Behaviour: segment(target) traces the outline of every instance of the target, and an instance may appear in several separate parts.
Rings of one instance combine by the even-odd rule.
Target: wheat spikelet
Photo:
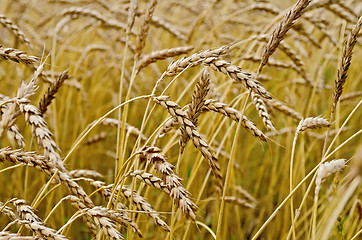
[[[19,49],[9,48],[4,48],[0,46],[0,59],[6,60],[10,60],[19,63],[21,62],[27,64],[32,64],[38,61],[39,60],[38,58],[34,56],[30,56],[26,54],[26,52],[18,50]]]
[[[265,126],[268,130],[275,131],[275,129],[271,120],[268,112],[264,102],[262,98],[257,94],[252,91],[251,92],[251,97],[253,102],[255,106],[258,111],[259,116],[261,117],[263,122]]]
[[[23,43],[30,49],[32,50],[32,47],[30,41],[20,29],[20,28],[4,15],[0,14],[0,24],[1,24],[8,29]]]
[[[139,71],[143,68],[147,67],[150,64],[156,62],[156,61],[165,59],[171,57],[177,56],[183,54],[185,54],[192,50],[194,48],[191,46],[186,46],[184,47],[178,47],[169,49],[165,49],[158,51],[150,52],[152,53],[143,56],[140,61],[137,68],[137,71]]]
[[[117,197],[120,189],[121,189],[120,194],[126,199],[130,201],[132,200],[139,210],[144,211],[146,212],[148,216],[152,218],[157,226],[159,226],[166,231],[170,231],[170,229],[166,223],[161,219],[159,213],[152,209],[152,207],[144,198],[139,195],[134,191],[132,197],[132,191],[128,188],[124,186],[121,187],[118,185],[112,200],[113,205],[117,205],[116,210],[119,209],[127,209],[124,205],[119,202],[117,202]],[[112,195],[111,189],[112,189],[114,185],[112,184],[105,186],[104,182],[98,181],[92,181],[91,184],[95,187],[102,190],[101,191],[102,194],[108,202]],[[127,212],[124,212],[123,215],[127,216],[129,219]]]
[[[157,134],[157,138],[162,138],[174,128],[177,126],[178,126],[178,122],[173,118],[170,119],[163,125],[159,131],[158,136]]]
[[[217,158],[207,143],[201,136],[196,129],[195,125],[191,122],[184,111],[182,111],[180,107],[175,103],[169,100],[169,96],[161,96],[157,97],[154,97],[153,100],[167,110],[178,122],[185,130],[188,135],[192,140],[196,148],[200,150],[203,156],[207,159],[210,166],[215,177],[216,189],[218,193],[221,192],[222,186],[222,175],[220,171],[220,167],[217,162]]]
[[[240,113],[239,111],[228,106],[227,104],[221,103],[211,99],[207,99],[204,104],[203,111],[212,111],[223,114],[224,115],[228,117],[237,122],[241,121],[241,125],[253,135],[257,137],[261,140],[263,141],[267,141],[267,138],[262,131],[258,129],[254,123],[245,116]]]
[[[110,210],[101,207],[97,207],[87,208],[78,197],[71,195],[67,197],[71,202],[72,206],[73,206],[77,209],[82,211],[86,213],[85,218],[87,225],[92,224],[93,225],[87,227],[95,228],[91,220],[93,218],[95,223],[99,228],[103,230],[104,234],[109,238],[113,240],[125,239],[123,237],[116,228],[115,222],[109,218],[109,214],[106,212]],[[98,229],[94,229],[96,235],[100,231],[96,230]]]
[[[336,106],[343,91],[343,87],[346,81],[347,77],[347,73],[350,67],[353,50],[354,47],[357,41],[357,36],[359,32],[362,25],[362,17],[360,17],[357,23],[352,30],[349,35],[343,47],[343,54],[340,67],[338,70],[338,76],[335,82],[334,90],[333,95],[333,97],[332,114],[335,110]]]
[[[174,198],[178,206],[179,206],[183,213],[185,215],[193,220],[195,220],[196,216],[194,211],[195,211],[197,207],[196,206],[189,198],[189,194],[190,194],[187,190],[182,187],[178,187],[170,188],[162,179],[158,178],[153,175],[148,173],[144,173],[143,171],[139,170],[135,170],[135,171],[128,173],[127,176],[131,176],[163,192],[164,192]]]
[[[118,192],[116,192],[113,196],[112,201],[111,201],[114,206],[116,206],[115,211],[111,210],[107,210],[110,215],[106,217],[112,220],[125,226],[126,226],[130,225],[134,231],[135,232],[142,238],[142,234],[137,225],[129,216],[128,212],[127,212],[123,210],[128,210],[128,208],[120,202],[118,200]],[[106,187],[104,182],[100,181],[96,181],[92,179],[88,178],[84,178],[82,177],[78,179],[80,179],[88,181],[93,186],[99,189],[101,194],[105,199],[106,201],[110,200],[112,196],[112,192],[111,189],[113,186],[113,184],[107,186]],[[86,207],[83,204],[82,206],[78,206],[78,208],[83,209]]]
[[[141,56],[143,48],[144,48],[146,39],[148,34],[150,25],[155,8],[158,2],[158,0],[151,0],[145,13],[140,27],[139,34],[137,35],[136,44],[136,48],[135,46],[136,53],[135,58],[137,59]]]
[[[6,131],[13,125],[16,119],[17,115],[19,115],[19,112],[16,104],[11,104],[5,108],[1,108],[1,112],[2,112],[1,116],[0,127],[0,135],[1,137],[4,133]]]
[[[275,29],[268,42],[265,48],[262,56],[262,60],[260,64],[257,72],[260,74],[262,69],[268,61],[269,57],[274,53],[278,46],[281,41],[285,38],[286,34],[288,31],[292,26],[295,20],[297,20],[302,14],[304,9],[309,5],[310,1],[311,0],[298,0],[298,1],[288,12],[284,17],[283,19],[278,25]]]
[[[307,117],[309,118],[302,119],[299,124],[297,128],[297,133],[300,133],[308,129],[313,129],[325,127],[328,127],[332,124],[323,118],[319,117]]]
[[[42,116],[47,110],[48,105],[49,106],[51,102],[55,97],[55,95],[64,82],[66,80],[69,78],[68,71],[66,70],[59,76],[55,82],[53,82],[44,95],[39,104],[39,109]]]
[[[95,211],[97,211],[99,215],[100,215],[122,225],[126,226],[130,225],[132,227],[133,231],[137,233],[139,237],[143,238],[142,237],[142,234],[137,225],[133,220],[128,217],[128,214],[125,214],[120,210],[115,211],[115,210],[106,209],[106,208],[98,206],[90,210]],[[93,216],[94,216],[94,214],[90,214]]]
[[[97,237],[97,234],[99,231],[94,223],[91,215],[87,214],[82,214],[81,219],[83,222],[87,227],[92,238],[93,239]],[[81,211],[85,211],[88,209],[86,205],[77,197],[73,195],[69,195],[64,198],[70,201],[72,206],[76,209]]]

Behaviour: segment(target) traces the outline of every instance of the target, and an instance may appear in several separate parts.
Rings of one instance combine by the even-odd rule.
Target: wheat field
[[[200,1],[122,0],[1,0],[0,9],[0,180],[0,240],[41,239],[252,239],[362,239],[362,86],[362,73],[360,67],[362,60],[362,2],[357,0],[272,0],[260,1],[204,0]]]

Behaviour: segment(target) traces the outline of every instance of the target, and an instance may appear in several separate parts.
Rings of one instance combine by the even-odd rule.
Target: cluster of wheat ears
[[[1,0],[0,11],[0,181],[0,239],[184,239],[362,239],[362,143],[361,139],[362,113],[362,74],[359,68],[361,62],[362,2],[357,0],[234,1],[230,0],[190,1],[127,0],[121,1],[91,0]]]

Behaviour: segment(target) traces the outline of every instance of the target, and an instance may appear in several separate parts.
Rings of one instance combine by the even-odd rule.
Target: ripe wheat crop
[[[362,61],[362,2],[357,0],[273,0],[261,1],[203,0],[199,1],[123,0],[2,0],[0,6],[0,184],[0,240],[33,239],[173,239],[271,239],[362,239],[362,74],[359,68]]]

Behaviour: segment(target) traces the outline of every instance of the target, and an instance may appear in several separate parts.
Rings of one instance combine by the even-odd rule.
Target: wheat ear
[[[189,197],[190,193],[186,190],[184,188],[178,187],[171,188],[161,179],[153,175],[148,173],[144,173],[143,171],[139,170],[135,170],[135,171],[128,173],[127,176],[131,176],[163,192],[164,192],[174,198],[177,205],[179,206],[183,213],[185,215],[193,220],[195,220],[196,216],[195,211],[197,207],[196,206],[190,199]]]
[[[150,25],[155,8],[158,2],[158,0],[151,0],[145,13],[141,24],[139,34],[137,35],[136,46],[135,48],[136,52],[135,58],[137,59],[141,56],[143,48],[144,48],[146,39],[148,34]]]
[[[347,73],[350,67],[353,50],[354,47],[357,41],[357,37],[359,32],[362,25],[362,17],[360,17],[357,23],[352,30],[349,35],[343,47],[343,54],[340,67],[338,70],[338,76],[335,82],[334,90],[333,95],[333,97],[332,114],[335,110],[336,106],[343,91],[343,87],[346,81],[347,77]]]
[[[32,50],[32,47],[30,41],[20,29],[20,28],[4,15],[0,15],[0,24],[1,24],[8,29],[23,43],[31,50]]]
[[[332,124],[323,118],[319,117],[307,117],[309,118],[302,119],[299,124],[297,128],[297,133],[300,133],[308,129],[313,129],[325,127],[328,127]]]
[[[26,52],[18,50],[19,49],[9,48],[4,48],[0,46],[0,59],[6,60],[10,60],[19,63],[32,64],[38,61],[39,60],[38,58],[34,56],[30,56],[26,54]]]
[[[287,13],[284,17],[282,21],[278,24],[271,36],[264,50],[260,64],[257,73],[260,74],[262,69],[268,61],[269,57],[274,53],[278,46],[281,41],[285,38],[286,34],[288,31],[292,26],[295,20],[297,20],[302,14],[304,10],[309,4],[312,1],[308,0],[298,0],[298,1]]]
[[[267,141],[267,138],[262,131],[258,129],[254,123],[245,116],[243,115],[237,110],[228,106],[227,104],[221,103],[211,99],[207,99],[204,104],[203,111],[212,111],[223,114],[224,115],[228,117],[237,122],[241,121],[241,125],[253,135],[257,137],[261,140],[263,141]]]
[[[205,99],[210,89],[210,81],[209,74],[207,70],[205,70],[202,74],[200,80],[196,85],[190,102],[186,111],[187,114],[189,118],[196,127],[198,118],[202,111],[201,111],[205,101]],[[180,140],[180,153],[182,153],[187,142],[188,142],[189,138],[187,134],[184,129],[185,128],[180,128],[181,133]]]
[[[51,102],[55,97],[55,95],[58,91],[66,79],[67,81],[68,77],[69,79],[68,70],[66,70],[53,82],[44,95],[39,104],[39,109],[42,116],[47,110],[48,105],[49,106]]]
[[[260,96],[252,91],[251,92],[251,97],[256,109],[258,110],[258,113],[262,120],[265,126],[268,130],[275,131],[275,129],[271,120],[265,104],[263,100]]]
[[[190,46],[186,46],[184,47],[178,47],[169,49],[165,49],[158,51],[150,52],[152,53],[143,56],[140,61],[137,68],[137,71],[139,71],[143,68],[147,67],[150,64],[155,62],[159,60],[162,60],[167,58],[176,56],[180,55],[185,54],[192,50],[195,47]]]
[[[217,162],[218,160],[214,153],[208,144],[201,136],[196,129],[195,125],[191,121],[188,117],[186,113],[174,102],[170,101],[168,96],[160,96],[158,97],[154,97],[153,100],[167,110],[173,117],[177,119],[178,123],[183,127],[188,135],[192,140],[196,148],[200,150],[203,156],[207,159],[210,166],[215,177],[216,189],[218,193],[222,191],[222,175],[220,171],[220,167]]]

